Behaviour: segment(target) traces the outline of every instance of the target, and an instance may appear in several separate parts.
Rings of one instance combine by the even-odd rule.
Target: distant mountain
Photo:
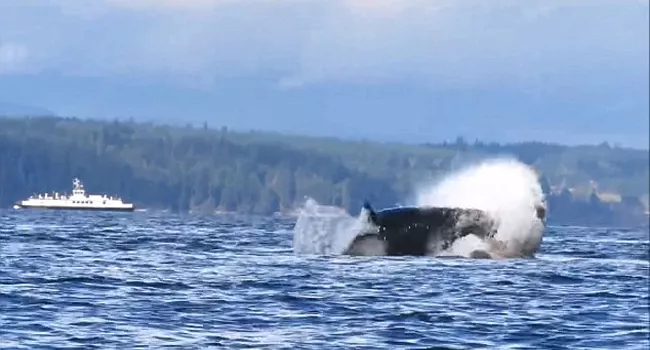
[[[0,101],[0,116],[19,116],[23,115],[28,116],[57,116],[56,113],[48,109],[41,107],[21,104],[8,102],[4,102]]]
[[[321,204],[345,208],[351,215],[357,215],[364,200],[368,200],[378,207],[392,206],[398,203],[411,204],[419,185],[447,174],[464,161],[490,158],[496,155],[510,155],[534,167],[540,175],[540,182],[548,200],[550,222],[557,224],[582,225],[633,226],[647,224],[648,167],[649,151],[623,149],[607,145],[572,147],[542,143],[492,144],[456,142],[452,144],[414,145],[343,141],[330,138],[318,138],[257,132],[239,133],[224,129],[174,127],[126,122],[104,122],[45,117],[41,118],[0,118],[0,164],[8,165],[0,168],[0,207],[9,207],[16,201],[35,192],[65,190],[74,176],[86,179],[87,186],[99,192],[120,194],[140,207],[167,209],[176,211],[235,212],[262,214],[294,211],[308,196]]]

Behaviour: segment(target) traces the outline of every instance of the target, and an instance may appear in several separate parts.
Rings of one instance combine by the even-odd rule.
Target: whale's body
[[[411,255],[415,256],[430,255],[435,255],[448,249],[454,242],[468,235],[474,235],[483,240],[492,238],[497,234],[498,223],[486,212],[476,209],[437,207],[402,207],[385,209],[380,211],[375,211],[365,202],[364,209],[368,211],[368,218],[373,228],[356,236],[344,253],[348,255],[381,255],[396,256]],[[536,214],[539,219],[543,220],[545,216],[545,209],[541,206],[536,208]],[[476,251],[470,254],[474,257],[489,257],[488,253],[481,251]]]

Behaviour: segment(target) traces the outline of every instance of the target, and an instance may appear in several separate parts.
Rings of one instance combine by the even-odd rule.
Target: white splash
[[[359,217],[353,217],[348,215],[346,211],[338,207],[319,205],[315,200],[308,198],[299,210],[299,215],[294,229],[293,242],[293,249],[295,253],[302,254],[335,255],[341,254],[345,250],[358,234],[364,230],[368,224],[367,214],[364,210]]]
[[[505,158],[481,161],[477,164],[469,166],[447,176],[437,183],[423,186],[417,193],[416,202],[417,206],[436,206],[480,209],[486,212],[498,222],[498,230],[494,241],[483,241],[472,235],[459,240],[445,253],[468,257],[473,251],[483,250],[496,257],[528,256],[534,254],[541,244],[544,228],[543,222],[536,217],[535,206],[545,205],[544,195],[535,172],[532,168],[516,160]]]

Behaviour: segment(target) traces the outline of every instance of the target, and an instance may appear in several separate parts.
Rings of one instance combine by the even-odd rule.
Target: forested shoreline
[[[410,195],[415,183],[445,173],[471,160],[500,155],[514,156],[537,169],[549,202],[549,221],[559,224],[601,225],[647,225],[648,173],[648,151],[613,147],[607,144],[573,147],[535,142],[502,145],[494,143],[468,142],[461,139],[442,144],[408,145],[349,141],[261,132],[233,132],[224,127],[212,129],[205,125],[199,128],[179,127],[122,121],[107,122],[54,117],[8,118],[0,118],[0,207],[9,207],[16,201],[36,192],[53,191],[69,191],[72,177],[82,177],[89,192],[117,194],[141,207],[182,211],[226,211],[267,215],[277,212],[290,212],[308,196],[322,204],[337,205],[357,215],[363,199],[369,199],[378,207],[394,205]]]

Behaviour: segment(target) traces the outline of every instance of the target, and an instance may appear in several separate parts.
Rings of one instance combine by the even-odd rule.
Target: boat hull
[[[72,195],[65,194],[61,195],[56,191],[52,196],[48,193],[30,196],[28,199],[15,202],[14,209],[34,209],[55,210],[78,211],[102,211],[133,212],[135,209],[135,204],[123,202],[121,198],[112,196],[87,194],[82,183],[78,178],[73,178],[73,186]]]
[[[133,212],[135,209],[135,207],[90,207],[68,206],[58,206],[36,205],[24,205],[16,204],[13,209],[27,209],[50,210],[56,210],[79,211],[92,211],[115,212]]]

